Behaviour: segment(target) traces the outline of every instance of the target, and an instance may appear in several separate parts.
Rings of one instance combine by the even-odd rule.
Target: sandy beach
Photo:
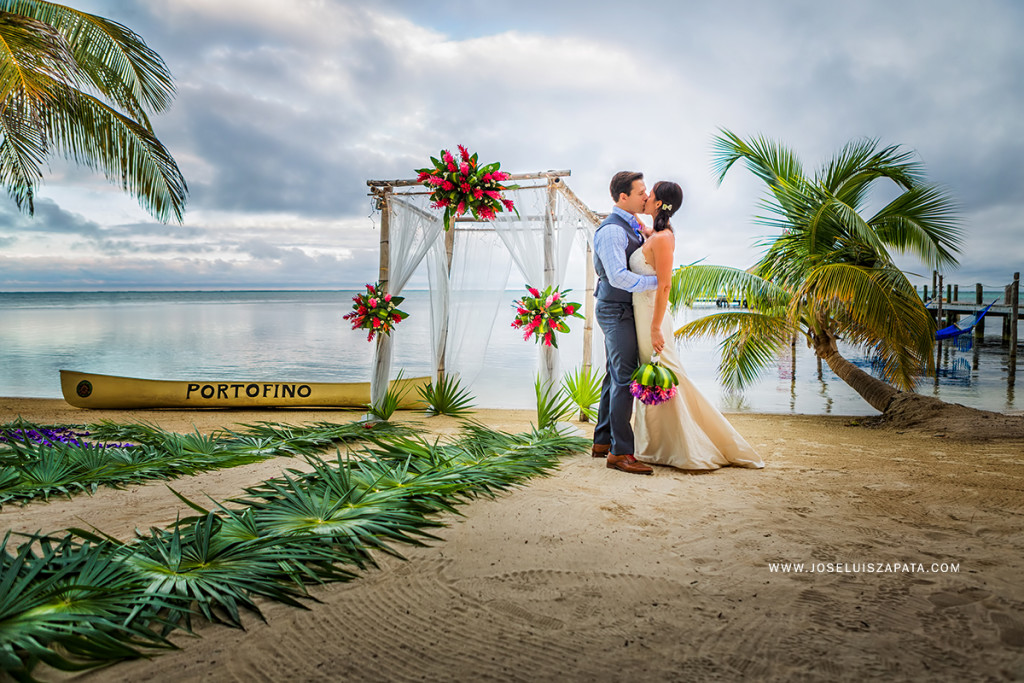
[[[197,637],[175,636],[182,650],[81,675],[83,680],[114,681],[700,680],[1024,680],[1024,440],[963,441],[930,429],[868,428],[859,417],[738,414],[729,418],[766,460],[765,470],[731,469],[695,474],[659,467],[652,478],[618,473],[584,453],[567,458],[553,476],[533,479],[520,489],[463,506],[430,548],[400,548],[407,561],[382,556],[381,565],[353,582],[314,589],[309,611],[267,602],[264,622],[250,616],[245,631],[200,623]],[[125,539],[137,528],[168,524],[189,511],[161,482],[2,509],[3,528],[29,532],[91,526]],[[56,399],[0,399],[0,423],[21,416],[36,423],[151,422],[175,431],[207,431],[260,420],[348,422],[359,414],[334,411],[81,411]],[[299,463],[282,458],[175,480],[173,486],[188,497],[223,499]],[[473,417],[499,430],[524,431],[535,416],[527,411],[478,411]],[[458,429],[455,419],[397,413],[439,436]],[[781,570],[781,564],[802,564],[803,572]]]

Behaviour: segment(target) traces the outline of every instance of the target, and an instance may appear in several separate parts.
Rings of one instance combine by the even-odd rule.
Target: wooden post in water
[[[977,340],[984,339],[985,319],[983,316],[977,323],[974,331],[974,335]],[[979,312],[983,304],[984,299],[983,296],[983,285],[980,283],[976,283],[975,289],[976,297],[976,304],[979,308]]]
[[[941,294],[942,290],[942,274],[937,276],[937,282],[935,291],[937,295],[937,301],[936,320],[938,329],[942,327],[942,321],[943,303]],[[936,355],[935,372],[936,381],[938,381],[939,372],[942,356],[942,349],[943,345],[941,341],[936,341]]]
[[[951,303],[953,300],[952,289],[952,285],[946,285],[946,299],[947,303]],[[951,322],[954,316],[951,310],[947,310],[947,318],[944,326],[947,326],[953,322]]]
[[[1020,272],[1015,272],[1012,286],[1010,315],[1008,316],[1010,320],[1010,360],[1011,364],[1015,364],[1017,355],[1019,308]]]
[[[1007,343],[1010,335],[1010,315],[1003,316],[1002,325],[1002,336],[1001,338],[1003,343]],[[1012,285],[1006,285],[1004,288],[1004,303],[1008,306],[1012,304]]]

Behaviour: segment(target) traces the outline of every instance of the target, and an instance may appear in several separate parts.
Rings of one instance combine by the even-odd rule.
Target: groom
[[[629,389],[632,373],[638,366],[638,352],[631,293],[657,288],[657,277],[630,272],[627,259],[643,244],[643,228],[635,216],[643,211],[648,196],[641,172],[620,171],[613,176],[610,186],[610,193],[615,204],[610,214],[594,233],[594,260],[598,281],[596,291],[596,317],[604,336],[607,362],[592,450],[593,457],[606,457],[608,468],[636,474],[653,474],[652,468],[634,458],[634,435],[630,422],[632,413],[633,397]]]

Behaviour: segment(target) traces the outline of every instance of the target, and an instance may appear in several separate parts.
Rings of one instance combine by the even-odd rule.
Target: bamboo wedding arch
[[[523,209],[518,217],[502,214],[492,222],[468,215],[451,218],[448,226],[441,226],[441,211],[410,204],[409,198],[422,199],[430,193],[423,183],[415,179],[367,180],[371,196],[375,201],[375,208],[381,211],[379,257],[379,281],[390,284],[398,255],[392,253],[393,227],[396,211],[411,211],[434,226],[433,240],[443,241],[430,246],[438,251],[436,257],[450,278],[456,246],[456,233],[488,231],[498,232],[498,221],[516,221],[530,240],[541,240],[543,255],[543,281],[541,287],[560,286],[556,242],[559,237],[573,239],[582,233],[585,245],[585,264],[584,319],[582,361],[584,370],[589,371],[592,365],[595,272],[593,261],[593,235],[604,216],[591,210],[563,180],[572,174],[570,170],[551,170],[539,172],[511,174],[507,180],[514,184],[504,193]],[[391,359],[390,339],[381,337],[375,350],[372,397],[375,402],[384,395],[389,378]],[[439,346],[433,363],[435,376],[443,375],[450,364],[448,332],[451,312],[445,302],[445,310],[433,312],[440,316],[441,326],[436,342]],[[557,384],[560,379],[554,376],[557,365],[557,349],[541,345],[541,372],[545,382]],[[527,193],[543,193],[532,197],[534,206],[545,206],[540,213],[524,214]],[[513,260],[522,267],[522,263],[513,252]],[[399,291],[405,281],[397,284]]]

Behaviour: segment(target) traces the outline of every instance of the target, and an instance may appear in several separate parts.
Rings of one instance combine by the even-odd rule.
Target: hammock
[[[976,325],[984,316],[991,307],[998,299],[995,300],[979,312],[968,318],[961,320],[954,324],[941,329],[936,332],[936,341],[957,337],[971,332]]]

